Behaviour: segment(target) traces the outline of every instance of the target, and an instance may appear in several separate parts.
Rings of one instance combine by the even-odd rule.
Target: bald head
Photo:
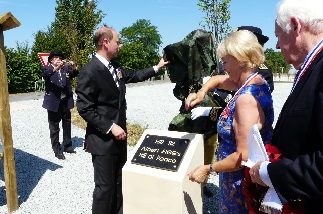
[[[105,38],[109,40],[107,41],[111,41],[113,38],[114,34],[116,34],[115,30],[113,28],[104,26],[106,27],[102,27],[97,30],[93,38],[93,43],[94,41],[95,46],[97,49],[102,46],[103,42],[103,41]]]

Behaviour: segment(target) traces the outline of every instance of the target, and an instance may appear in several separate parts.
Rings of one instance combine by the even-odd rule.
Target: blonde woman
[[[224,75],[213,76],[197,93],[193,93],[188,96],[185,103],[187,110],[193,107],[192,111],[192,119],[202,116],[206,116],[215,117],[217,113],[214,109],[202,107],[193,108],[197,104],[203,100],[206,93],[216,88],[228,90],[237,91],[220,115],[217,126],[219,137],[219,145],[217,155],[217,161],[208,165],[203,165],[198,167],[188,174],[190,180],[200,183],[211,173],[219,173],[219,213],[248,213],[245,202],[245,198],[242,193],[242,182],[244,178],[244,170],[241,166],[241,161],[247,161],[248,155],[247,137],[253,125],[257,124],[263,139],[264,143],[269,143],[272,136],[272,124],[274,119],[273,104],[269,86],[262,76],[255,71],[265,60],[263,49],[261,45],[259,44],[255,35],[249,31],[245,30],[240,30],[229,35],[218,47],[217,52],[223,63],[223,68],[228,74]]]

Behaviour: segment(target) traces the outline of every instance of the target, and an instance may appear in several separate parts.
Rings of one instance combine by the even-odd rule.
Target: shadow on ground
[[[212,195],[210,196],[206,196],[204,193],[203,200],[203,214],[218,214],[218,200],[219,188],[215,185],[211,183],[207,183],[206,186],[212,193]]]
[[[74,137],[72,137],[72,143],[74,148],[79,147],[83,147],[84,138]]]
[[[35,188],[43,175],[47,170],[55,171],[55,170],[63,167],[49,161],[25,152],[19,149],[14,149],[15,164],[16,172],[16,176],[18,196],[18,200],[19,204],[25,202],[29,197],[34,188]],[[3,185],[0,189],[0,206],[7,204],[5,187]],[[0,161],[1,166],[0,169],[0,180],[4,181],[4,175],[3,158]]]

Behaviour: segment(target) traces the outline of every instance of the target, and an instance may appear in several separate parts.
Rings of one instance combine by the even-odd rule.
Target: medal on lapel
[[[119,80],[122,78],[122,73],[120,68],[117,68],[116,71],[117,76]]]

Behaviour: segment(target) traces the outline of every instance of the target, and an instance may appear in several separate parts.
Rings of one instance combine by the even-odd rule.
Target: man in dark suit
[[[78,71],[76,65],[73,61],[66,62],[62,53],[57,50],[53,50],[48,58],[48,62],[50,62],[50,65],[42,67],[42,76],[45,81],[45,92],[43,104],[43,108],[47,109],[48,114],[48,118],[52,148],[57,158],[63,160],[65,159],[59,140],[59,124],[62,120],[63,136],[63,147],[64,152],[71,153],[75,153],[72,145],[71,136],[71,114],[70,110],[74,107],[73,93],[71,83],[71,79],[78,75]]]
[[[322,4],[321,0],[309,0],[305,1],[301,0],[281,0],[278,6],[277,15],[275,25],[275,34],[278,39],[276,48],[281,50],[287,63],[292,64],[294,68],[299,70],[290,94],[283,107],[275,127],[271,144],[277,147],[283,158],[275,162],[259,162],[249,170],[252,181],[262,185],[274,187],[282,204],[288,203],[299,204],[301,209],[304,209],[304,213],[317,213],[322,210],[323,200],[323,190],[322,186],[323,182],[323,21],[323,13],[318,5]]]
[[[92,161],[94,169],[94,178],[95,186],[93,194],[92,214],[107,214],[122,213],[122,170],[127,158],[127,140],[126,117],[126,101],[125,97],[126,91],[125,83],[133,83],[146,80],[154,76],[159,69],[168,63],[161,59],[157,65],[152,67],[137,71],[132,71],[122,68],[117,62],[112,60],[117,56],[121,46],[118,34],[115,30],[109,27],[101,27],[95,34],[93,40],[97,50],[96,54],[88,64],[86,64],[80,72],[76,89],[77,97],[76,106],[80,115],[87,123],[85,142],[87,142],[86,151],[92,154]]]

